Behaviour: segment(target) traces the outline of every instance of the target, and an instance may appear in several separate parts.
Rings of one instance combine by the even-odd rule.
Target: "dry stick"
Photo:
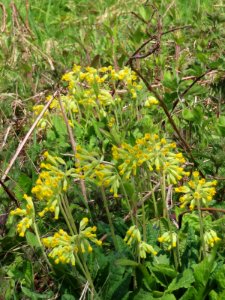
[[[181,134],[174,121],[167,108],[167,107],[162,98],[152,87],[148,82],[144,76],[143,78],[143,75],[131,65],[132,70],[136,72],[136,73],[142,80],[149,91],[154,94],[156,98],[157,98],[167,117],[169,122],[173,128],[180,140],[184,149],[189,155],[191,159],[196,166],[198,166],[198,164],[194,158],[191,152],[191,149],[189,145],[186,141]],[[201,175],[203,175],[202,172],[200,171],[198,172],[201,172]]]
[[[150,191],[137,203],[136,208],[140,208],[151,195],[160,187],[160,183],[159,183],[152,189],[154,190]],[[128,212],[130,213],[126,215],[123,219],[125,221],[129,220],[131,216],[131,214],[134,214],[135,213],[135,209],[133,209],[132,212]]]
[[[12,201],[15,202],[16,206],[19,207],[20,207],[19,202],[15,196],[8,188],[0,179],[0,186],[1,184],[4,190]]]
[[[131,61],[132,60],[138,58],[142,58],[136,56],[140,51],[141,50],[150,42],[153,40],[157,39],[157,37],[158,36],[154,35],[149,38],[136,50],[135,51],[128,60],[125,64],[125,65],[129,65]],[[189,28],[193,27],[191,25],[187,25],[185,26],[184,26],[173,28],[167,31],[163,32],[162,32],[161,36],[165,35],[172,32],[183,29]],[[146,57],[152,54],[154,51],[149,50],[148,53],[149,54],[144,57]]]
[[[60,96],[59,98],[59,102],[62,114],[63,117],[66,125],[70,141],[74,155],[77,153],[76,146],[76,144],[71,127],[69,124],[69,122],[64,108]],[[86,203],[88,206],[88,200],[84,180],[80,179],[80,184],[83,196]]]
[[[6,21],[7,15],[5,7],[2,2],[1,4],[0,2],[0,6],[2,10],[2,21],[1,32],[4,32],[6,28]]]
[[[179,98],[181,98],[196,84],[199,80],[212,71],[210,68],[209,70],[208,70],[201,75],[195,78],[195,79],[182,93],[177,100],[174,101],[173,106],[171,113],[173,112],[179,102]]]
[[[60,91],[58,89],[53,95],[53,96],[49,102],[45,105],[43,109],[33,124],[30,129],[27,133],[22,141],[19,145],[14,155],[11,159],[7,168],[4,172],[1,178],[1,181],[4,182],[7,176],[16,160],[22,150],[38,123],[41,119],[48,108],[53,100],[57,95]]]
[[[225,213],[225,209],[213,208],[200,208],[201,211],[217,212],[220,212]],[[178,225],[180,229],[182,224],[182,219],[184,215],[184,214],[192,212],[191,210],[189,210],[182,212],[178,217]],[[198,208],[194,209],[194,210],[198,210],[196,209]]]
[[[132,215],[136,213],[136,208],[140,208],[149,197],[160,187],[160,183],[158,183],[153,189],[153,190],[149,192],[139,201],[134,209],[126,215],[123,219],[125,222],[129,220],[131,217],[131,213]],[[107,238],[108,234],[104,234],[100,240],[103,241]]]

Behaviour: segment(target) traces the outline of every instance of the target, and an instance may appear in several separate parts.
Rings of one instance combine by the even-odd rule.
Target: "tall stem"
[[[166,188],[165,177],[165,173],[163,170],[162,177],[161,186],[161,190],[163,205],[163,217],[167,218],[170,223],[170,221],[168,217],[167,205],[166,200]]]
[[[197,201],[197,206],[199,218],[200,232],[200,237],[202,245],[202,247],[203,259],[206,255],[206,250],[204,238],[204,226],[203,222],[201,209],[200,205],[200,201]]]
[[[145,208],[144,203],[142,203],[142,220],[143,234],[143,239],[146,243],[147,237],[146,222]]]
[[[115,234],[113,223],[111,217],[110,211],[109,210],[107,201],[103,187],[101,187],[101,191],[104,207],[106,211],[107,216],[110,228],[113,241],[115,249],[118,250],[118,246]]]
[[[152,184],[151,179],[150,182],[150,188],[152,192],[152,197],[153,203],[155,214],[156,219],[158,219],[159,215],[158,213],[158,209],[156,200],[155,195]]]
[[[33,225],[34,231],[36,235],[38,242],[38,243],[40,247],[44,258],[47,264],[51,270],[53,270],[51,265],[45,252],[41,241],[39,231],[35,221],[34,221]]]

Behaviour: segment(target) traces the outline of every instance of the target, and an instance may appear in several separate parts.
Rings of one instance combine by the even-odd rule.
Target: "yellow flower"
[[[216,183],[215,181],[211,181],[207,182],[204,178],[200,178],[199,176],[199,172],[198,171],[194,171],[192,175],[192,179],[187,182],[187,184],[183,186],[175,188],[176,193],[184,193],[185,195],[181,197],[180,198],[180,202],[182,203],[181,208],[183,208],[187,205],[189,204],[190,211],[191,210],[193,210],[198,203],[202,206],[206,206],[213,198],[216,192],[215,187]]]

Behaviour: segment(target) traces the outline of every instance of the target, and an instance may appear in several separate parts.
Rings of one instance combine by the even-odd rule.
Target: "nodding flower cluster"
[[[217,185],[217,181],[211,181],[207,182],[204,178],[200,178],[198,170],[192,173],[192,179],[185,185],[175,188],[176,193],[182,193],[185,195],[182,195],[179,199],[181,203],[181,208],[183,208],[187,205],[189,205],[190,210],[192,210],[199,204],[200,206],[204,206],[208,204],[213,198],[213,197],[216,193],[215,185],[216,186]]]
[[[77,160],[75,165],[77,166],[75,170],[79,178],[89,180],[93,182],[98,186],[109,187],[111,192],[114,194],[114,198],[118,196],[117,192],[119,187],[119,176],[115,168],[114,164],[102,161],[101,160],[98,153],[94,151],[89,151],[77,145],[77,152],[75,156]]]
[[[73,70],[63,75],[62,80],[68,84],[68,94],[59,96],[64,108],[69,115],[74,116],[74,114],[80,117],[97,111],[104,116],[106,116],[108,112],[113,112],[116,104],[122,101],[124,102],[124,93],[126,94],[126,98],[131,99],[136,99],[142,87],[137,81],[137,76],[130,68],[126,67],[118,71],[117,71],[111,66],[96,69],[92,67],[88,67],[84,69],[80,66],[74,65]],[[51,125],[50,111],[58,112],[61,110],[58,96],[53,99],[53,95],[50,95],[45,98],[47,102],[51,100],[51,104],[38,124],[39,129],[45,129],[46,127]],[[34,105],[33,110],[35,116],[39,115],[45,105]],[[116,88],[112,96],[112,88],[115,87],[117,82],[122,83],[123,88],[122,93],[118,90]],[[157,100],[153,103],[151,99],[150,103],[155,104]],[[73,126],[73,121],[69,120]]]
[[[41,167],[42,171],[40,173],[35,185],[32,189],[32,194],[39,200],[44,201],[45,207],[39,214],[40,218],[44,216],[46,212],[54,212],[55,219],[58,219],[60,210],[59,205],[60,199],[60,195],[63,191],[66,192],[68,183],[67,182],[68,172],[61,169],[65,168],[66,164],[64,160],[60,157],[52,156],[47,152],[44,153],[45,161],[41,163]]]
[[[160,173],[164,173],[169,184],[173,183],[174,184],[184,176],[188,176],[190,172],[185,172],[182,166],[185,162],[182,153],[174,153],[174,149],[176,148],[176,143],[168,143],[165,138],[160,139],[157,134],[144,134],[146,135],[142,138],[137,139],[134,146],[132,146],[129,144],[123,143],[121,147],[113,146],[112,150],[113,158],[118,162],[123,162],[118,166],[119,174],[125,176],[126,180],[130,178],[131,174],[134,176],[137,175],[138,169],[143,166],[145,166],[151,171],[155,171]]]
[[[171,250],[171,249],[176,247],[177,245],[177,234],[175,232],[171,232],[167,231],[169,232],[165,232],[162,236],[158,238],[158,240],[160,243],[164,243],[166,245],[167,249],[167,250]]]
[[[141,240],[141,234],[137,226],[133,225],[134,226],[131,226],[127,232],[125,237],[124,240],[129,246],[131,245],[135,247],[137,251],[138,256],[141,258],[146,258],[146,253],[150,253],[154,255],[154,256],[157,255],[157,251],[155,251],[153,247],[149,244]]]
[[[17,231],[19,235],[19,236],[24,237],[25,235],[26,230],[30,228],[33,224],[35,216],[34,206],[33,203],[32,198],[24,194],[23,198],[25,199],[27,203],[24,209],[18,208],[10,212],[10,214],[14,216],[18,216],[23,217],[21,221],[17,224]]]
[[[92,252],[93,249],[90,243],[91,242],[101,247],[103,241],[97,240],[95,231],[97,230],[96,226],[91,227],[87,227],[89,221],[86,217],[81,220],[79,229],[79,233],[71,236],[67,234],[64,230],[61,229],[51,237],[43,238],[42,241],[45,247],[51,249],[49,253],[49,257],[53,259],[56,264],[60,263],[65,264],[70,264],[75,266],[76,261],[76,257],[79,253]]]
[[[208,230],[210,231],[206,231],[204,234],[204,239],[206,244],[210,247],[212,247],[221,240],[217,235],[217,233],[213,230]]]

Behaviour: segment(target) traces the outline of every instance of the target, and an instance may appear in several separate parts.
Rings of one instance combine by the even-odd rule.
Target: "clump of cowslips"
[[[19,235],[19,236],[24,237],[25,235],[26,230],[30,228],[33,225],[35,216],[34,206],[33,203],[32,198],[24,194],[23,198],[25,199],[27,204],[26,205],[24,209],[18,208],[17,208],[9,213],[14,216],[18,216],[23,217],[21,221],[17,224],[17,231]]]
[[[210,231],[206,231],[204,234],[204,240],[206,244],[210,247],[212,247],[221,240],[217,235],[217,233],[213,230],[208,230]]]
[[[102,246],[102,241],[96,238],[96,230],[97,230],[96,226],[91,227],[87,227],[89,222],[88,218],[83,218],[80,223],[79,229],[79,233],[73,235],[69,235],[68,233],[61,229],[51,237],[43,238],[42,241],[45,247],[52,250],[48,253],[49,257],[53,259],[56,264],[61,263],[66,264],[70,264],[75,266],[76,262],[76,256],[80,253],[86,253],[84,252],[92,253],[93,249],[90,243],[91,242],[99,246]]]
[[[47,152],[44,152],[45,161],[41,163],[41,167],[42,171],[40,173],[35,185],[32,189],[32,194],[35,195],[37,199],[44,202],[45,206],[43,210],[39,212],[39,216],[43,217],[47,211],[54,212],[55,219],[58,219],[59,215],[60,207],[59,209],[60,195],[61,193],[67,191],[68,181],[67,183],[67,178],[71,172],[65,170],[66,164],[64,160],[60,157],[52,156]]]
[[[176,248],[177,244],[177,234],[175,232],[171,232],[170,231],[163,233],[163,235],[158,238],[158,240],[159,242],[164,244],[166,246],[167,250],[171,250],[172,248]]]
[[[199,172],[195,171],[192,175],[192,179],[185,184],[185,185],[175,188],[176,193],[181,193],[185,194],[183,195],[178,199],[181,203],[181,208],[183,208],[187,205],[189,205],[190,210],[193,210],[198,204],[201,206],[205,206],[212,201],[213,197],[216,193],[215,185],[216,186],[217,185],[217,181],[211,181],[207,182],[204,178],[200,178]]]
[[[134,146],[126,143],[122,143],[121,147],[113,146],[112,151],[113,157],[119,164],[118,168],[119,170],[119,174],[124,176],[127,179],[129,179],[131,175],[136,176],[138,171],[140,167],[145,166],[151,171],[155,171],[160,173],[160,174],[164,173],[169,184],[173,183],[174,184],[184,176],[189,175],[189,172],[185,172],[182,166],[185,162],[185,160],[182,153],[175,153],[176,143],[168,143],[165,138],[160,139],[157,134],[145,134],[145,136],[136,140]]]
[[[141,239],[141,234],[137,226],[133,225],[128,230],[124,239],[124,240],[129,246],[131,245],[135,247],[136,247],[137,253],[140,258],[146,258],[146,253],[150,253],[154,255],[154,256],[157,255],[157,251],[155,251],[153,247],[149,244],[145,242]]]

